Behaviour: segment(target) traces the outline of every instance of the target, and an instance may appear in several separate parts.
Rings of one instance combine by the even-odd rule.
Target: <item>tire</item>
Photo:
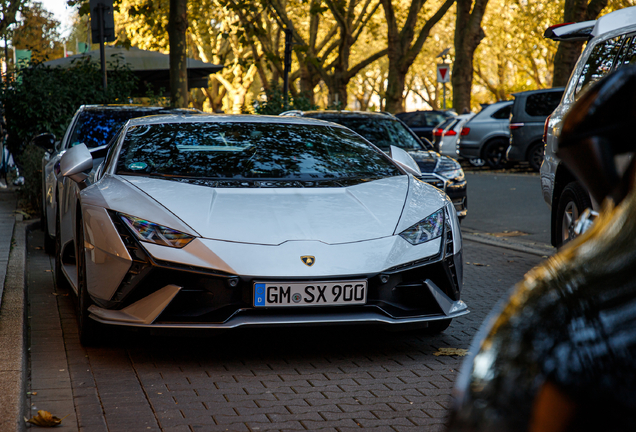
[[[539,172],[544,156],[544,145],[542,142],[538,142],[531,145],[528,150],[527,160],[531,168],[535,171]]]
[[[62,267],[62,250],[61,245],[60,224],[60,220],[59,215],[56,211],[56,225],[54,243],[55,248],[54,263],[54,275],[56,287],[58,291],[62,291],[70,289],[70,285],[63,272]]]
[[[453,319],[442,319],[444,320],[439,320],[428,322],[428,326],[425,330],[426,333],[431,335],[438,334],[446,330],[450,325]]]
[[[90,313],[88,309],[93,303],[89,296],[87,288],[86,267],[84,240],[84,233],[83,222],[80,218],[78,222],[76,237],[77,280],[78,285],[77,302],[77,309],[78,331],[80,343],[85,346],[93,346],[100,340],[100,324],[89,317]]]
[[[496,138],[486,143],[483,150],[483,155],[482,159],[484,159],[487,165],[492,169],[500,169],[505,167],[506,163],[506,153],[508,146],[508,142],[501,138]]]
[[[563,190],[559,198],[555,223],[556,223],[556,233],[557,247],[561,247],[577,236],[574,231],[576,221],[584,210],[592,206],[591,201],[588,194],[578,182],[570,182]]]

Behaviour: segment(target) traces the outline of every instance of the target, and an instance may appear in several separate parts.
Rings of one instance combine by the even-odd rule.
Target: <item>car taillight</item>
[[[512,123],[508,125],[510,130],[518,129],[524,126],[524,123]]]
[[[547,140],[548,124],[551,117],[551,113],[546,119],[544,125],[543,140],[544,146],[547,142]]]
[[[432,133],[434,137],[435,136],[443,136],[443,130],[439,128],[435,128]]]
[[[444,133],[444,136],[453,136],[457,135],[456,131],[452,130],[449,130]]]
[[[460,133],[461,136],[465,136],[469,134],[470,132],[470,128],[468,127],[463,127]]]

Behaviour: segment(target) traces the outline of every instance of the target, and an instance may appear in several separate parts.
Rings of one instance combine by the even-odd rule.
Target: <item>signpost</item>
[[[113,9],[113,0],[90,0],[91,28],[91,35],[93,42],[99,41],[100,47],[100,56],[103,81],[103,88],[105,92],[107,88],[106,62],[104,44],[106,42],[111,42],[116,40],[115,33]]]
[[[442,83],[443,87],[443,109],[446,110],[446,83],[450,82],[450,64],[443,63],[441,64],[437,64],[437,82]]]

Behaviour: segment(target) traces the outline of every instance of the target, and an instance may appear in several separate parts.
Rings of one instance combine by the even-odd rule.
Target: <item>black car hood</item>
[[[435,169],[441,156],[436,152],[421,150],[406,150],[409,154],[416,162],[420,168],[423,173],[432,173]]]

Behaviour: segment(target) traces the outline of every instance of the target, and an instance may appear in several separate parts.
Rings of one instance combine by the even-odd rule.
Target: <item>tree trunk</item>
[[[481,23],[488,0],[476,0],[473,7],[473,0],[457,0],[457,6],[456,23],[454,43],[455,51],[455,59],[453,66],[451,78],[451,82],[453,90],[453,107],[457,113],[462,113],[467,110],[470,111],[471,103],[471,96],[473,76],[473,64],[474,52],[485,35],[481,27]]]
[[[171,106],[176,107],[188,107],[187,56],[186,30],[188,26],[187,15],[187,0],[170,0],[170,5],[168,30],[170,49],[170,82]]]
[[[384,10],[388,33],[387,39],[388,43],[387,53],[389,62],[386,93],[386,110],[393,113],[398,113],[404,111],[404,94],[406,75],[420,52],[434,25],[438,23],[443,17],[455,0],[446,0],[428,20],[416,35],[415,29],[418,19],[422,19],[420,13],[425,2],[421,0],[411,0],[407,17],[401,30],[398,29],[398,23],[391,0],[382,0],[381,2]]]
[[[553,87],[558,87],[566,85],[580,55],[583,47],[583,41],[574,41],[570,42],[560,42],[555,56],[553,72]],[[588,5],[588,0],[566,0],[564,7],[564,22],[579,22],[596,19],[601,10],[607,6],[608,0],[591,0]]]

